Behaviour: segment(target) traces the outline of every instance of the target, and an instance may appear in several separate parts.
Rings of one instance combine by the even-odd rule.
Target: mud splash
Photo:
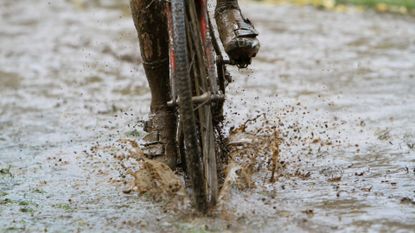
[[[225,172],[226,176],[219,197],[220,202],[226,202],[230,197],[232,187],[237,190],[244,191],[248,189],[255,188],[259,182],[265,183],[268,176],[270,182],[275,182],[278,173],[283,167],[279,158],[281,140],[279,131],[275,125],[271,125],[268,121],[263,121],[261,128],[248,129],[252,122],[260,121],[262,116],[266,119],[265,114],[262,114],[246,121],[238,127],[231,130],[227,139],[227,146],[229,153]]]
[[[253,70],[230,69],[235,81],[228,88],[226,107],[227,122],[224,127],[227,133],[264,112],[268,116],[249,123],[240,137],[235,135],[234,145],[235,165],[229,168],[231,186],[218,213],[205,217],[195,215],[185,200],[182,208],[165,208],[169,201],[155,201],[133,191],[125,193],[134,183],[134,177],[128,174],[124,166],[130,166],[135,173],[141,166],[136,159],[125,159],[122,165],[118,156],[128,156],[130,146],[119,139],[138,140],[144,135],[140,123],[146,116],[150,99],[131,18],[123,9],[128,1],[86,1],[78,6],[71,1],[4,1],[0,2],[0,96],[0,232],[132,232],[276,232],[380,232],[412,232],[415,227],[414,196],[414,164],[415,68],[414,18],[351,12],[341,14],[297,7],[241,4],[246,15],[252,19],[261,35],[262,50],[253,64]],[[255,133],[265,125],[276,127],[280,136],[278,163],[272,161],[272,141],[264,140],[264,150],[255,162],[250,156],[254,151],[246,138],[261,142],[261,133]],[[271,129],[263,134],[271,138],[275,131]],[[250,179],[240,179],[242,172]],[[275,182],[271,182],[273,166]]]
[[[154,198],[172,198],[180,192],[183,196],[184,190],[182,183],[178,177],[167,165],[163,163],[158,161],[145,158],[144,153],[138,149],[140,148],[135,148],[135,152],[130,153],[129,157],[133,156],[137,160],[138,164],[136,171],[132,171],[130,167],[126,172],[134,178],[134,183],[132,189],[140,194],[148,194]],[[130,191],[126,190],[125,193]]]
[[[278,174],[284,166],[279,160],[279,148],[281,141],[280,134],[277,128],[266,119],[266,114],[261,114],[254,118],[248,120],[236,128],[232,128],[224,142],[228,152],[225,156],[228,163],[220,165],[225,167],[224,181],[220,186],[218,209],[221,209],[222,203],[228,201],[231,196],[232,189],[236,190],[245,191],[256,187],[257,180],[263,180],[263,183],[274,182],[279,175]],[[184,176],[183,172],[179,170],[173,171],[165,164],[156,160],[147,159],[136,142],[130,139],[118,140],[118,145],[114,145],[119,151],[115,152],[117,158],[120,162],[120,166],[124,168],[124,173],[130,175],[122,182],[127,184],[123,192],[126,193],[136,192],[143,196],[153,200],[165,203],[165,208],[170,210],[174,207],[185,208],[190,209],[190,198],[185,190]],[[260,128],[251,128],[250,126],[259,121],[263,122]],[[98,153],[95,148],[93,153]]]

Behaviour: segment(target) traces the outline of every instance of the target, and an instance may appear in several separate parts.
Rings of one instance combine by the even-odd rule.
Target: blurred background
[[[319,8],[334,10],[339,11],[344,11],[348,8],[355,7],[361,10],[370,9],[375,10],[379,12],[389,12],[405,14],[414,14],[415,2],[414,0],[244,0],[249,1],[265,3],[274,4],[292,4],[300,6],[310,5]],[[93,6],[98,4],[102,6],[110,7],[111,8],[123,6],[125,7],[129,2],[124,0],[116,1],[104,1],[70,0],[72,2],[79,7]]]
[[[283,139],[280,156],[286,165],[275,184],[257,178],[255,189],[233,191],[223,216],[195,218],[188,209],[183,212],[166,211],[161,203],[150,201],[133,193],[122,193],[130,177],[117,158],[124,156],[125,143],[120,147],[120,141],[138,142],[144,134],[142,127],[149,111],[150,93],[141,63],[137,38],[127,0],[0,0],[0,232],[134,232],[138,229],[145,232],[275,232],[277,228],[282,232],[412,232],[415,227],[415,193],[413,180],[415,173],[415,0],[256,0],[239,2],[245,15],[251,19],[260,33],[261,50],[249,69],[229,68],[235,81],[229,87],[225,108],[227,117],[224,127],[225,132],[264,112],[266,116],[258,125],[276,122],[273,127],[280,130]],[[261,164],[262,171],[267,174],[266,165]]]
[[[285,4],[306,5],[310,5],[319,8],[328,9],[342,12],[343,11],[347,10],[347,8],[354,7],[360,10],[371,9],[375,10],[378,12],[389,12],[405,14],[413,14],[415,6],[415,1],[411,0],[255,0],[261,2],[267,2],[281,4]]]

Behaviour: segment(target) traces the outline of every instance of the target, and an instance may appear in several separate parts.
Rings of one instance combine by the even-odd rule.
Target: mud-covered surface
[[[302,232],[412,232],[415,228],[415,36],[414,18],[370,13],[338,13],[285,6],[243,4],[246,15],[252,18],[261,34],[262,50],[251,69],[242,71],[231,69],[235,82],[229,86],[226,130],[239,127],[247,119],[266,113],[255,122],[249,122],[246,132],[236,130],[234,145],[238,145],[237,155],[254,161],[246,180],[253,179],[244,185],[232,185],[218,211],[209,217],[197,217],[185,202],[153,198],[127,189],[133,180],[127,167],[135,165],[125,160],[133,143],[127,139],[139,140],[143,135],[140,122],[146,117],[150,97],[139,56],[136,35],[126,6],[108,1],[17,1],[5,0],[0,3],[0,193],[0,232],[130,232],[134,231],[153,232],[285,232],[289,231]],[[272,141],[260,150],[246,148],[246,155],[238,143],[263,143],[278,131],[281,142],[278,156],[272,156],[277,144]],[[270,182],[273,163],[275,167],[274,181]]]

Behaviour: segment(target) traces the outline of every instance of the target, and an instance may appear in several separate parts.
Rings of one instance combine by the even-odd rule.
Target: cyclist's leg
[[[226,51],[230,58],[239,62],[243,62],[250,61],[250,57],[255,57],[260,47],[258,39],[256,37],[258,34],[250,21],[242,16],[237,0],[217,0],[217,3],[215,11],[215,17],[218,27],[220,37]]]
[[[169,64],[168,57],[169,49],[167,21],[164,1],[144,0],[131,0],[130,5],[135,26],[137,31],[140,44],[140,49],[147,78],[150,88],[152,98],[151,103],[151,113],[149,122],[146,129],[150,134],[146,137],[152,141],[154,140],[161,143],[150,146],[152,148],[144,148],[144,152],[149,156],[154,157],[158,156],[171,167],[176,166],[176,152],[175,136],[176,130],[176,119],[174,111],[167,106],[167,102],[170,98],[169,69]]]

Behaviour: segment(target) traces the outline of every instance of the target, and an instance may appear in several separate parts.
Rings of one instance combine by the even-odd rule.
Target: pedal
[[[252,58],[242,58],[238,60],[223,60],[223,62],[224,64],[237,66],[239,68],[246,68],[251,64],[252,60]]]

